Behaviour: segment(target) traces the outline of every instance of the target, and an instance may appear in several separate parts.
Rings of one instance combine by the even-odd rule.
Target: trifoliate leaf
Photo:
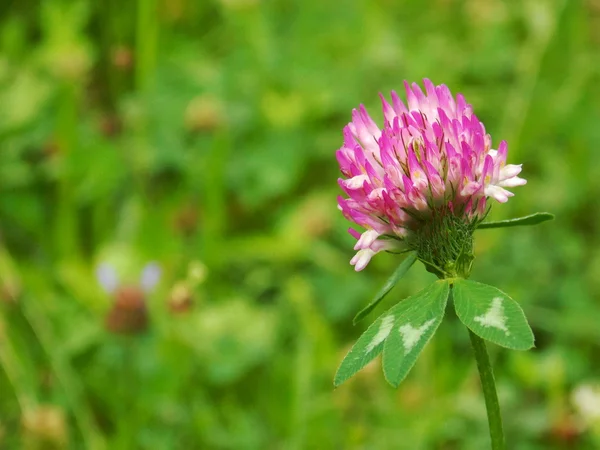
[[[395,309],[395,321],[384,344],[383,355],[383,369],[386,380],[396,388],[406,376],[415,363],[422,350],[432,337],[443,319],[449,293],[449,285],[447,281],[437,281],[424,290],[400,303]]]
[[[527,350],[534,346],[534,337],[526,318],[520,306],[506,294],[495,287],[469,280],[459,279],[454,282],[452,294],[457,315],[464,324],[477,335],[484,339],[504,347],[517,350]]]
[[[421,348],[431,336],[439,324],[443,311],[448,293],[448,282],[436,282],[427,288],[399,303],[380,316],[375,321],[360,337],[342,362],[335,376],[334,385],[338,386],[355,374],[383,351],[385,341],[393,330],[400,333],[396,324],[410,324],[414,329],[410,335],[410,343],[414,346],[409,355],[418,354],[417,347]],[[425,323],[435,317],[436,321],[422,329]],[[439,304],[439,298],[444,297],[443,304]],[[408,366],[406,371],[413,365],[414,359]],[[398,323],[401,317],[405,319]],[[445,289],[445,296],[441,295]]]
[[[353,324],[355,325],[370,313],[385,297],[402,277],[406,274],[417,258],[415,252],[411,252],[398,267],[385,284],[366,307],[357,313],[353,320]]]
[[[480,223],[477,227],[477,229],[484,229],[497,228],[510,227],[521,226],[536,225],[554,219],[554,215],[550,213],[544,212],[539,212],[530,215],[518,218],[511,219],[499,221],[490,222],[486,222]]]

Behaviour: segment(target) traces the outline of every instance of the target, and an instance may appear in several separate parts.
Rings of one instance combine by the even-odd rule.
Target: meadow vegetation
[[[556,221],[536,227],[476,231],[474,277],[508,292],[525,310],[537,339],[535,350],[511,353],[490,345],[510,449],[600,449],[600,3],[596,0],[432,0],[337,0],[170,0],[106,1],[23,0],[0,2],[0,449],[481,449],[488,445],[487,420],[467,332],[451,312],[404,383],[396,390],[386,384],[376,361],[341,387],[333,389],[335,368],[370,320],[353,327],[351,318],[367,303],[401,261],[397,255],[379,255],[358,275],[349,264],[354,242],[336,205],[339,172],[335,156],[353,108],[363,102],[376,121],[382,119],[378,95],[425,77],[464,94],[496,142],[508,140],[510,162],[522,163],[527,182],[505,206],[492,208],[490,219],[499,220],[545,210],[556,214]],[[370,318],[436,279],[420,265],[415,265]],[[161,266],[161,281],[152,289],[140,289],[141,272],[153,260]],[[118,287],[108,293],[97,281],[96,270],[104,262],[118,274]]]

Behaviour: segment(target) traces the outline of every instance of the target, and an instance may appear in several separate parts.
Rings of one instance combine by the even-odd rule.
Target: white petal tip
[[[161,275],[161,269],[159,265],[155,262],[151,262],[146,265],[142,271],[140,279],[140,284],[142,288],[145,292],[151,291],[158,283],[160,279]]]
[[[97,266],[96,272],[96,277],[99,284],[105,292],[110,294],[115,292],[117,288],[119,283],[118,276],[115,269],[111,264],[107,263],[102,263]]]

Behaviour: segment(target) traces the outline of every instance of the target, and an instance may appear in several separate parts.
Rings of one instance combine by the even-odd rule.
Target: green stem
[[[495,385],[495,380],[484,340],[479,337],[469,330],[470,337],[475,356],[483,390],[486,406],[492,446],[492,450],[505,450],[505,442],[499,403]]]

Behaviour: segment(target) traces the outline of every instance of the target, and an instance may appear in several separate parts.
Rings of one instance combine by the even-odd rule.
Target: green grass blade
[[[357,313],[353,320],[353,324],[355,325],[363,319],[380,303],[396,284],[407,272],[417,259],[416,253],[412,252],[405,258],[385,284],[375,296],[374,298],[367,306]]]
[[[500,228],[520,226],[527,226],[536,225],[542,223],[546,221],[553,220],[555,216],[553,214],[545,212],[539,212],[530,215],[518,218],[511,219],[491,222],[484,222],[478,225],[477,229],[483,229]]]

